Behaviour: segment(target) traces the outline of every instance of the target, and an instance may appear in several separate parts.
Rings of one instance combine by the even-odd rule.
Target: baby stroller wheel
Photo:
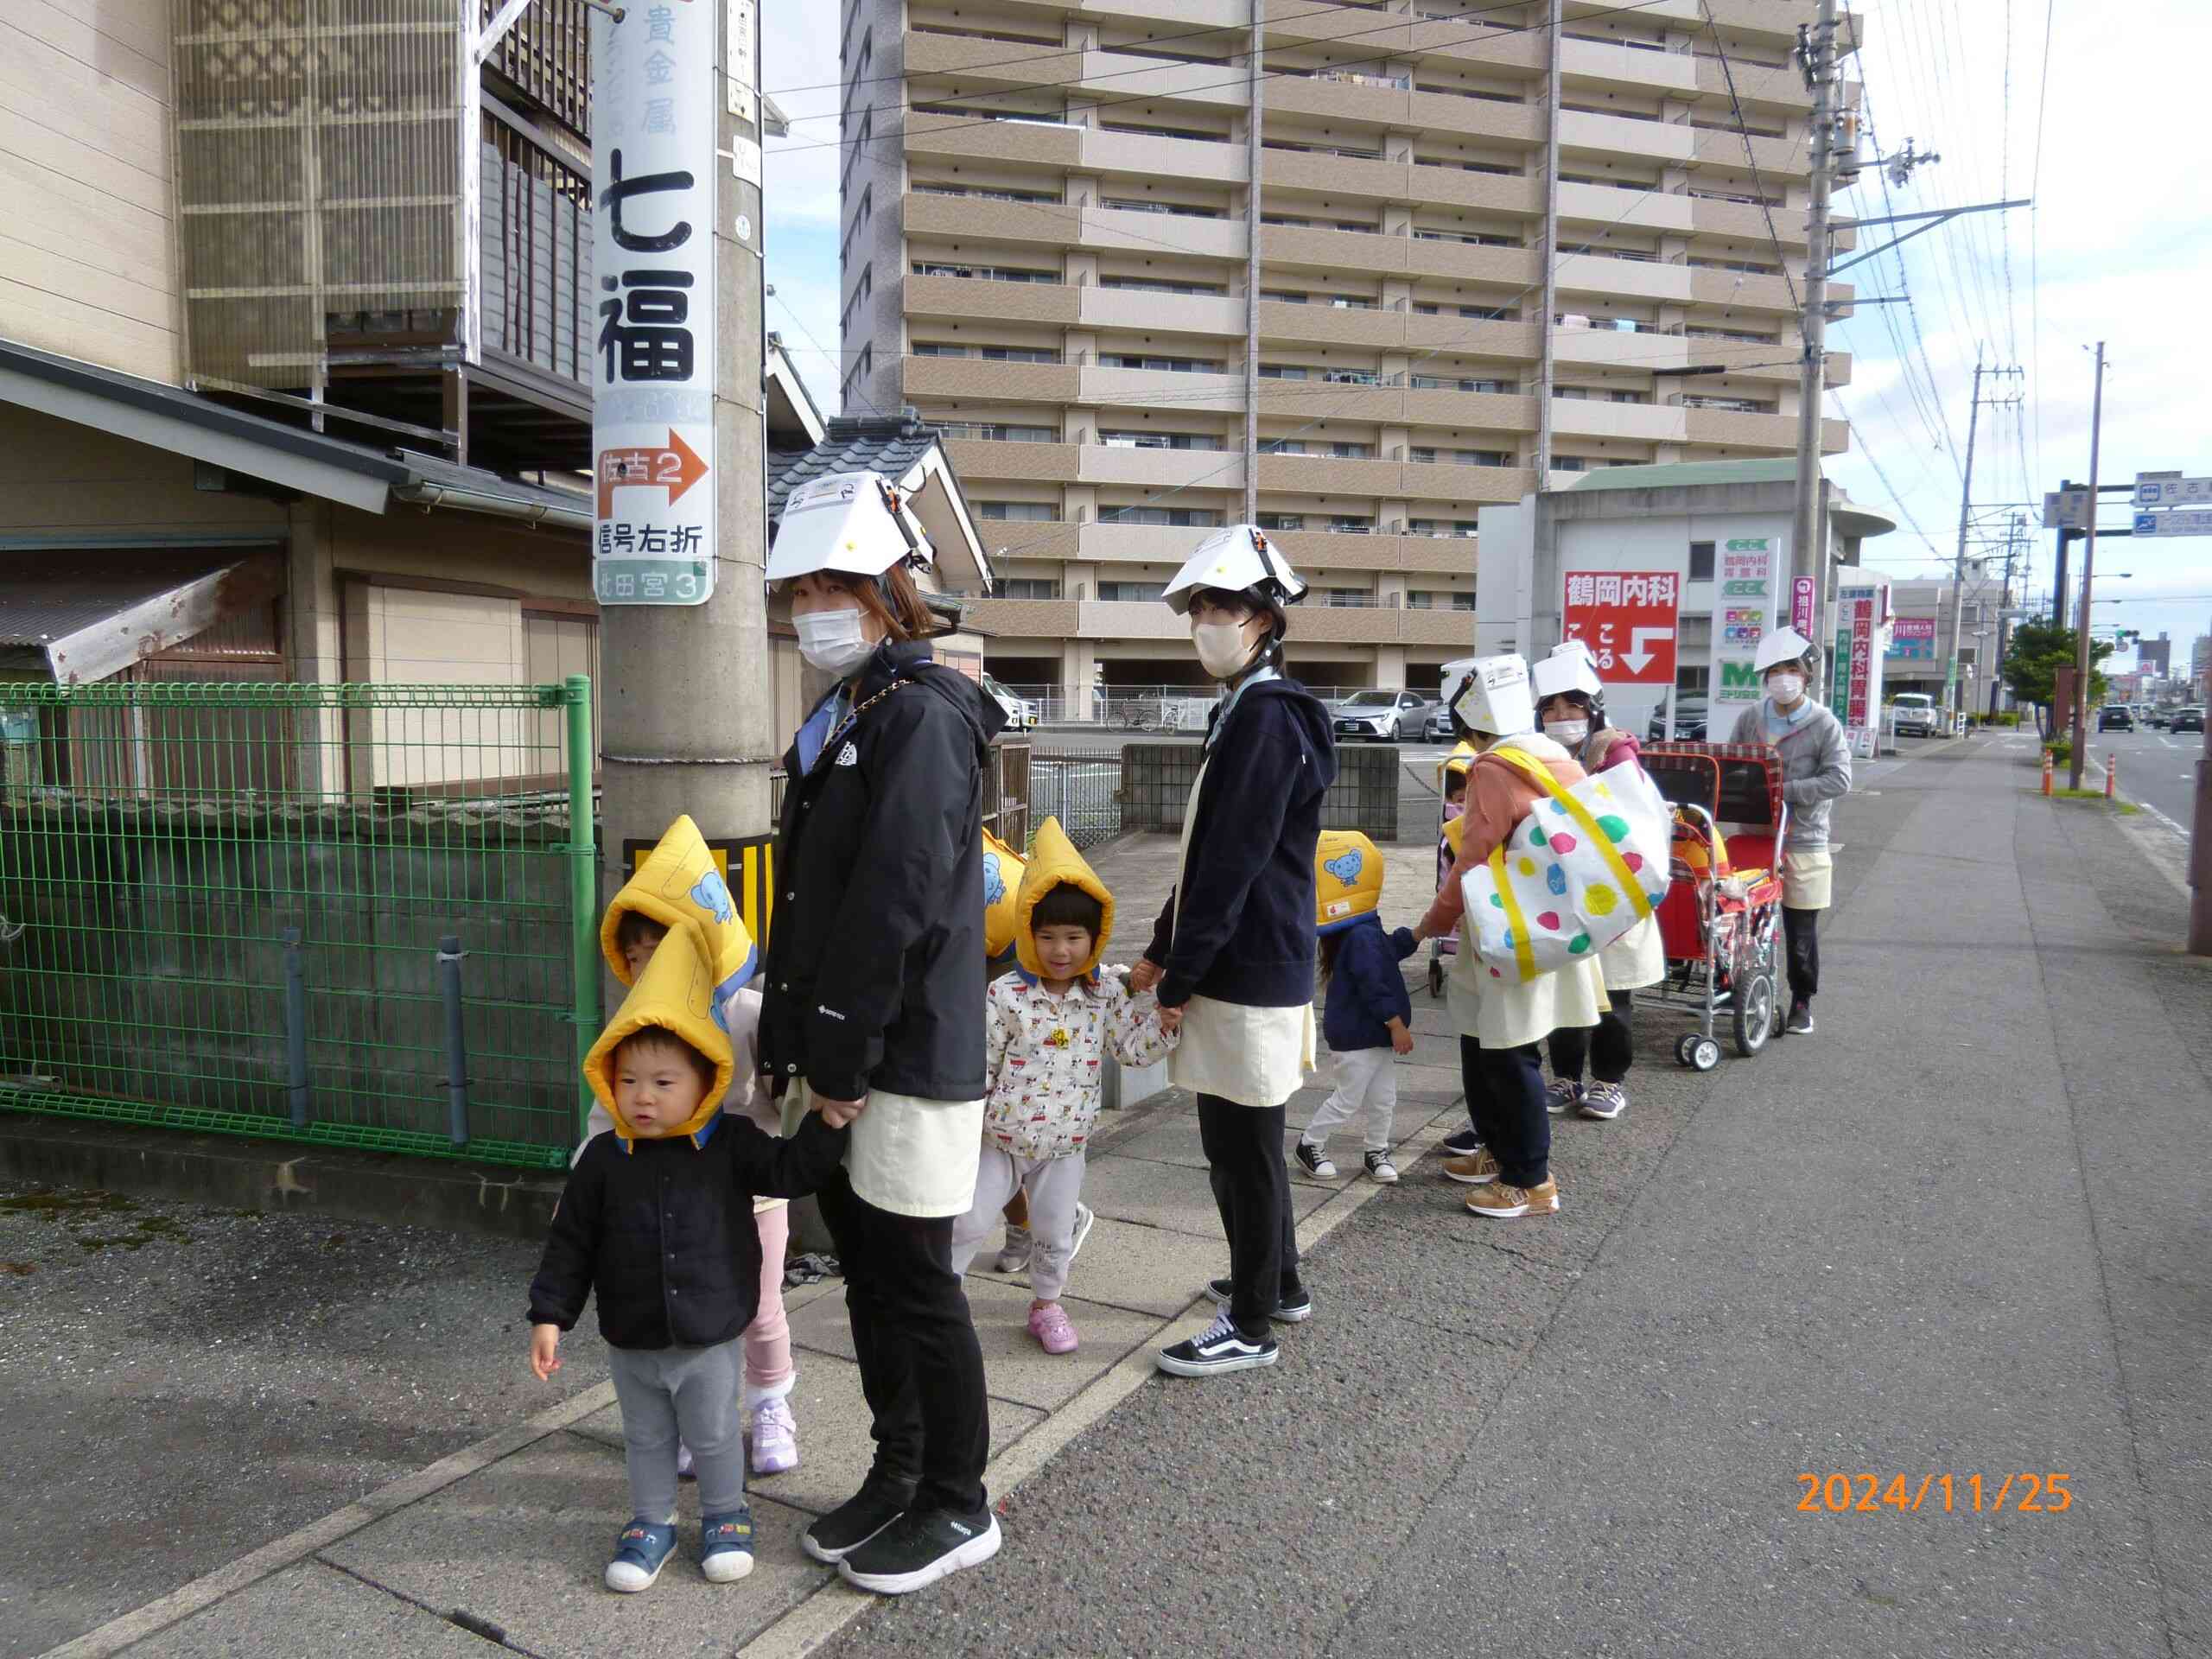
[[[1770,973],[1758,972],[1748,976],[1734,1002],[1732,1015],[1734,1044],[1739,1055],[1749,1058],[1763,1049],[1776,1025],[1777,1002],[1775,982]]]
[[[1427,967],[1427,990],[1432,998],[1440,998],[1443,994],[1445,980],[1445,970],[1441,957],[1432,957]]]
[[[1722,1056],[1719,1042],[1710,1038],[1700,1036],[1693,1039],[1689,1063],[1694,1069],[1701,1072],[1712,1071],[1717,1067]]]
[[[1675,1057],[1679,1064],[1686,1067],[1694,1067],[1695,1064],[1694,1056],[1696,1046],[1700,1040],[1698,1033],[1691,1033],[1680,1037],[1675,1046]]]

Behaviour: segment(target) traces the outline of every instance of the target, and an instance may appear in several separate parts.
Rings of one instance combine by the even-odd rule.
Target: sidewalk
[[[835,1282],[787,1292],[800,1376],[793,1397],[804,1460],[798,1470],[754,1483],[759,1566],[739,1586],[707,1586],[683,1557],[646,1595],[617,1598],[601,1588],[599,1574],[627,1506],[619,1416],[595,1344],[582,1344],[569,1369],[588,1384],[566,1402],[53,1651],[56,1655],[205,1656],[355,1649],[377,1654],[484,1652],[486,1637],[537,1656],[588,1656],[628,1650],[678,1653],[794,1653],[829,1635],[870,1604],[800,1551],[798,1535],[860,1485],[872,1447],[839,1285]],[[1171,1090],[1107,1122],[1091,1157],[1084,1198],[1098,1214],[1065,1301],[1083,1338],[1074,1356],[1046,1357],[1026,1334],[1027,1278],[989,1274],[988,1249],[969,1285],[991,1392],[993,1497],[1002,1502],[1075,1437],[1153,1377],[1152,1351],[1212,1317],[1212,1303],[1194,1301],[1205,1278],[1227,1269],[1226,1249],[1187,1099]],[[1456,1047],[1421,996],[1423,1037],[1402,1067],[1395,1137],[1408,1162],[1459,1120]],[[1173,837],[1125,839],[1095,855],[1121,918],[1110,960],[1136,961],[1173,876]],[[1382,1191],[1360,1176],[1295,1185],[1301,1245],[1310,1249]],[[1431,861],[1409,850],[1390,857],[1384,899],[1389,921],[1411,923],[1434,889]],[[1292,1121],[1303,1122],[1326,1090],[1317,1083],[1293,1102]],[[685,1485],[683,1524],[696,1528],[696,1491]],[[505,1351],[486,1363],[519,1364]]]

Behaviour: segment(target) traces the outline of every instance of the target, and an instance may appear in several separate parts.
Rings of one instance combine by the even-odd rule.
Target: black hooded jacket
[[[972,1101],[986,1094],[984,913],[981,854],[982,769],[1005,715],[972,680],[935,662],[925,641],[880,645],[862,668],[855,701],[859,715],[824,744],[811,771],[802,771],[796,742],[785,757],[787,785],[773,861],[775,894],[762,987],[760,1062],[779,1086],[801,1078],[826,1098],[855,1099],[872,1089],[941,1101]]]
[[[1179,1007],[1193,995],[1249,1007],[1295,1007],[1313,1000],[1316,964],[1316,901],[1313,865],[1324,799],[1336,773],[1330,718],[1325,707],[1301,685],[1286,678],[1249,684],[1224,721],[1217,709],[1210,724],[1210,752],[1194,810],[1186,861],[1159,919],[1147,957],[1165,969],[1157,993],[1163,1007]]]

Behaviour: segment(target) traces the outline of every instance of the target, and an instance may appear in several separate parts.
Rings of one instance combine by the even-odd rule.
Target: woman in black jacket
[[[908,569],[928,554],[887,485],[866,473],[820,479],[792,493],[767,573],[779,606],[786,601],[806,660],[839,680],[804,722],[783,764],[788,779],[773,860],[776,896],[763,980],[760,1061],[792,1110],[797,1089],[826,1103],[866,1100],[842,1170],[818,1194],[843,1269],[855,1348],[877,1445],[874,1467],[856,1496],[807,1529],[803,1546],[861,1588],[899,1593],[989,1559],[1001,1540],[982,1487],[988,1425],[981,1352],[950,1252],[952,1224],[972,1204],[986,1084],[981,769],[1004,714],[971,680],[932,661],[931,620]]]
[[[1194,1091],[1213,1190],[1230,1248],[1230,1274],[1208,1287],[1224,1311],[1205,1333],[1161,1351],[1156,1363],[1172,1375],[1202,1376],[1273,1364],[1279,1355],[1269,1322],[1305,1320],[1313,1308],[1300,1277],[1284,1145],[1286,1103],[1313,1065],[1313,993],[1317,957],[1313,862],[1323,800],[1336,772],[1329,715],[1319,702],[1280,671],[1287,606],[1302,598],[1306,587],[1255,526],[1237,524],[1206,538],[1166,592],[1166,602],[1190,619],[1196,653],[1225,694],[1210,720],[1202,766],[1186,813],[1179,878],[1131,985],[1139,991],[1156,985],[1165,1021],[1180,1021],[1181,1040],[1170,1062],[1171,1080]]]

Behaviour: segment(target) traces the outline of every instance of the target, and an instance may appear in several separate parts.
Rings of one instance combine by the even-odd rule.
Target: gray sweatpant
[[[676,1516],[678,1438],[691,1449],[699,1484],[702,1514],[716,1516],[745,1507],[746,1470],[737,1398],[743,1372],[743,1342],[739,1339],[709,1346],[645,1350],[609,1348],[610,1368],[620,1408],[633,1516],[655,1522],[672,1522]]]

